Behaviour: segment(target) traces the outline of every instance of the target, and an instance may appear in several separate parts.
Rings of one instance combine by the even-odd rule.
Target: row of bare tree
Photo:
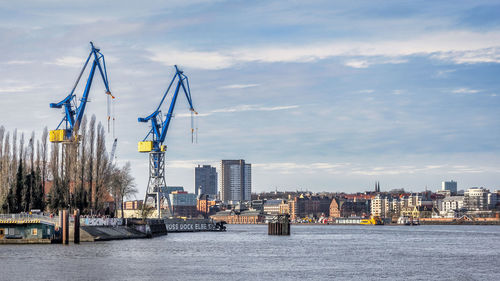
[[[96,119],[94,114],[88,123],[85,116],[82,121],[77,142],[51,144],[49,149],[47,127],[43,132],[40,140],[36,140],[33,131],[26,146],[23,132],[18,140],[17,129],[12,133],[12,146],[10,132],[5,132],[4,126],[0,126],[0,203],[2,212],[8,213],[27,212],[33,209],[38,209],[48,211],[54,211],[65,208],[80,209],[83,214],[112,214],[112,205],[117,207],[122,206],[123,199],[136,194],[134,179],[131,175],[131,168],[128,162],[122,167],[115,165],[106,152],[105,135],[104,129],[100,122],[96,127]]]

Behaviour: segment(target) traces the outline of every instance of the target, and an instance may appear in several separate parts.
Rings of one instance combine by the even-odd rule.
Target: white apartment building
[[[471,188],[464,192],[464,207],[469,211],[483,211],[488,210],[494,207],[497,201],[496,194],[489,191],[489,190],[482,187],[478,188],[474,187],[476,188]]]
[[[378,194],[371,200],[371,213],[373,216],[386,217],[388,216],[391,210],[391,200],[385,196]]]
[[[443,199],[439,201],[438,207],[439,209],[440,215],[446,217],[453,217],[455,213],[464,208],[464,196],[451,196]]]

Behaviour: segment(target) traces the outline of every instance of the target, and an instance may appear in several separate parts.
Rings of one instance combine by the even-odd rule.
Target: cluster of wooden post
[[[69,230],[70,226],[69,221],[69,214],[68,210],[64,209],[59,211],[59,217],[60,221],[59,222],[61,233],[62,244],[69,244]],[[74,240],[73,240],[75,244],[79,244],[80,242],[80,214],[79,210],[75,210],[74,213]]]
[[[290,226],[289,217],[287,216],[283,216],[279,215],[276,221],[270,222],[268,224],[268,235],[290,235]]]

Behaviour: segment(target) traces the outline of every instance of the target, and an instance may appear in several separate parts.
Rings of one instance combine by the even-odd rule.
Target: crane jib
[[[114,99],[109,88],[109,84],[104,56],[99,49],[94,46],[90,41],[91,49],[90,53],[85,62],[71,91],[68,96],[58,103],[51,103],[50,108],[60,108],[64,107],[64,117],[55,130],[51,130],[49,138],[51,142],[69,142],[77,140],[78,128],[85,113],[86,106],[96,69],[98,69],[106,90],[106,94]],[[74,92],[89,62],[92,57],[93,57],[92,65],[82,97],[77,105]],[[110,113],[108,109],[108,121],[110,118]]]
[[[138,147],[139,152],[163,151],[166,150],[166,145],[162,145],[165,141],[168,130],[173,114],[179,92],[181,88],[189,104],[189,110],[193,113],[197,114],[193,106],[188,79],[186,75],[176,66],[175,67],[176,71],[167,88],[160,102],[155,111],[148,116],[143,118],[139,117],[137,122],[143,122],[143,123],[151,121],[151,129],[142,142],[139,142]],[[177,81],[173,95],[164,121],[161,115],[161,108],[175,81]],[[192,127],[192,133],[195,131]]]

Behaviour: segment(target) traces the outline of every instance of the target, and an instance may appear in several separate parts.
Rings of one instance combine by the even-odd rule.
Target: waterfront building
[[[224,221],[230,224],[252,224],[263,223],[266,217],[258,211],[247,210],[243,211],[231,210],[227,210],[218,212],[214,215],[210,216],[213,220],[218,221]]]
[[[143,201],[144,200],[134,200],[132,201],[127,201],[123,202],[123,209],[126,210],[137,210],[142,209]]]
[[[279,214],[288,214],[289,216],[290,212],[289,205],[287,201],[286,200],[282,200],[282,202],[279,206]]]
[[[350,199],[340,198],[339,203],[340,216],[343,217],[363,217],[370,213],[371,205],[371,200],[373,199]]]
[[[457,182],[452,180],[453,181],[443,181],[441,184],[441,190],[449,190],[452,196],[457,194]]]
[[[247,201],[251,200],[251,164],[247,163],[242,159],[240,160],[221,160],[220,177],[221,177],[220,184],[220,199],[224,202],[228,202]]]
[[[54,224],[42,221],[38,219],[24,218],[19,218],[15,219],[9,218],[0,218],[0,244],[6,244],[15,242],[34,243],[50,243],[55,234],[55,228]]]
[[[197,195],[208,194],[211,198],[215,198],[217,194],[217,175],[216,168],[209,165],[205,165],[201,166],[199,165],[195,169],[195,194]]]
[[[445,197],[447,197],[451,196],[451,191],[449,190],[437,190],[436,193],[437,194],[441,195]]]
[[[392,217],[399,217],[401,212],[401,205],[399,201],[399,198],[393,198],[391,202],[389,203],[390,207],[390,212]]]
[[[169,194],[169,198],[172,208],[173,216],[188,217],[193,217],[197,216],[197,199],[195,194],[189,193],[185,191],[175,191]]]
[[[340,216],[340,211],[338,203],[336,198],[333,198],[330,204],[329,212],[329,216],[332,218],[339,218]]]
[[[391,203],[389,198],[386,196],[381,194],[377,194],[371,201],[371,212],[372,216],[385,217],[389,215]]]
[[[482,187],[480,188],[475,187],[467,190],[464,194],[464,207],[469,211],[485,211],[493,208],[496,204],[496,193],[490,193],[489,190]]]
[[[443,199],[438,201],[438,207],[440,215],[444,217],[455,217],[455,216],[458,212],[464,208],[464,196],[448,196],[450,197],[446,197]]]
[[[263,212],[263,207],[266,200],[262,199],[258,199],[256,200],[252,200],[251,203],[251,208],[258,211]]]
[[[406,207],[401,210],[401,216],[416,218],[431,218],[432,216],[432,208],[428,208],[427,206],[415,206],[411,207]]]
[[[217,202],[215,200],[211,200],[208,194],[203,194],[199,196],[197,200],[197,204],[196,208],[198,212],[199,213],[205,217],[206,217],[211,213],[212,207],[213,206],[215,206]]]
[[[456,195],[457,193],[457,182],[452,180],[450,181],[443,181],[442,184],[442,189],[443,191],[447,190],[450,191],[451,195]]]
[[[314,196],[310,194],[302,194],[299,196],[295,196],[293,200],[289,200],[288,203],[289,213],[292,220],[308,217],[309,218],[318,218],[324,215],[329,214],[331,199],[325,196]]]
[[[289,206],[286,200],[285,200],[279,199],[281,200],[266,200],[263,206],[263,212],[266,214],[273,215],[284,214],[288,214],[289,210]]]

